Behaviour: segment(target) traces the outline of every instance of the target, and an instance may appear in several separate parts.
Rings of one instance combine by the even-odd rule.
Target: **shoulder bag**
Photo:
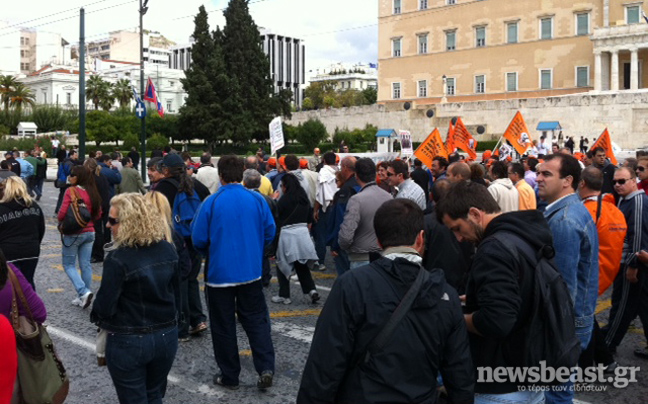
[[[35,321],[17,277],[10,267],[8,273],[12,291],[11,321],[15,332],[18,358],[18,378],[19,388],[18,395],[21,403],[30,404],[41,404],[45,403],[60,404],[64,402],[69,392],[69,380],[65,369],[53,346],[53,343],[44,326],[39,324]],[[18,300],[28,316],[20,316],[18,308]]]
[[[79,194],[76,186],[72,186],[67,190],[70,194],[71,201],[63,221],[60,222],[58,228],[62,235],[69,235],[76,234],[83,230],[92,219],[90,212],[83,199]]]

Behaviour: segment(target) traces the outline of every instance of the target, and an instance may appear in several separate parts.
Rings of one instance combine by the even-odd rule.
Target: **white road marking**
[[[205,384],[190,383],[183,379],[171,373],[170,373],[166,379],[171,383],[177,385],[181,388],[191,393],[198,393],[219,398],[226,396],[223,392],[216,390]],[[48,325],[47,329],[50,334],[78,346],[85,348],[90,351],[95,352],[95,343],[86,340],[69,333],[61,329]]]
[[[303,326],[277,321],[272,321],[272,330],[285,336],[295,339],[300,340],[304,342],[311,343],[315,329],[314,327],[307,326]]]

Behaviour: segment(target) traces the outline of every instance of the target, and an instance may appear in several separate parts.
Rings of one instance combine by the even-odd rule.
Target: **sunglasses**
[[[613,185],[624,185],[630,179],[621,179],[617,180],[614,180],[612,181]]]
[[[386,173],[387,177],[390,177],[395,175],[397,174],[393,173],[388,172]]]
[[[108,216],[107,221],[108,219],[108,223],[112,226],[116,226],[115,225],[119,224],[119,220],[116,218]]]
[[[640,172],[644,172],[645,171],[645,167],[641,166],[637,166],[636,170]]]

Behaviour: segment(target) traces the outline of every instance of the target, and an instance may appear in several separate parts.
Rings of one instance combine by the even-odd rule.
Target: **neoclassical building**
[[[648,86],[648,25],[642,16],[643,1],[627,0],[406,0],[379,0],[379,41],[378,100],[382,103],[410,101],[420,105],[453,102],[549,97],[589,92],[637,90]]]

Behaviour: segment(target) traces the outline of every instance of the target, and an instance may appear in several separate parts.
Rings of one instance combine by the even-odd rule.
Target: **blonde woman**
[[[5,179],[2,183],[3,193],[0,202],[0,248],[5,254],[7,260],[17,266],[35,290],[34,275],[40,252],[40,245],[45,232],[45,222],[43,212],[36,202],[28,195],[27,188],[24,181],[19,176],[12,176]]]
[[[166,379],[174,360],[178,345],[177,312],[179,293],[178,256],[173,245],[168,240],[170,227],[157,208],[142,195],[135,193],[125,193],[112,198],[108,218],[108,225],[112,233],[112,244],[106,248],[107,254],[104,261],[102,279],[91,314],[91,320],[108,333],[106,342],[105,359],[120,403],[141,402],[152,402],[161,403],[166,391]]]
[[[160,192],[152,191],[144,195],[145,199],[152,204],[155,209],[159,212],[159,216],[164,220],[167,227],[168,233],[165,237],[166,240],[172,240],[179,258],[180,288],[180,294],[181,300],[179,309],[178,324],[178,337],[180,342],[187,342],[191,340],[189,332],[189,325],[190,313],[188,297],[188,278],[191,271],[191,260],[184,240],[178,233],[174,231],[172,223],[172,212],[167,198]]]

